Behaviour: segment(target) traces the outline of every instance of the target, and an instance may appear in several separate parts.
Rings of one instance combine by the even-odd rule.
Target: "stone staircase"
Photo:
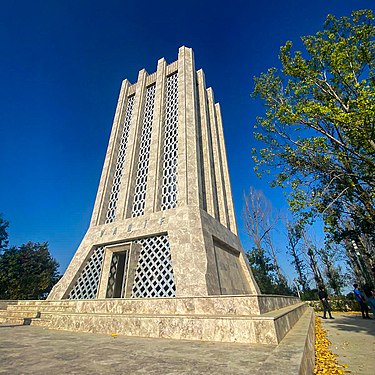
[[[287,333],[297,322],[307,309],[307,305],[294,297],[255,295],[229,296],[129,299],[68,300],[44,301],[19,301],[15,304],[8,305],[7,310],[0,315],[3,322],[9,324],[28,324],[61,330],[90,332],[142,337],[151,337],[192,340],[248,343],[272,344],[277,345]]]
[[[17,304],[18,301],[16,300],[0,300],[0,324],[8,322],[7,321],[7,315],[8,317],[7,307],[8,305]]]

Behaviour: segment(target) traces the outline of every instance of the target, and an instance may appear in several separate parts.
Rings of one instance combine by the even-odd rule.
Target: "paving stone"
[[[375,371],[375,320],[370,320],[364,319],[360,315],[349,315],[344,313],[342,314],[333,314],[335,320],[325,319],[321,319],[322,327],[328,331],[328,338],[332,343],[331,348],[332,352],[338,355],[339,364],[348,364],[348,370],[357,375],[373,375]]]

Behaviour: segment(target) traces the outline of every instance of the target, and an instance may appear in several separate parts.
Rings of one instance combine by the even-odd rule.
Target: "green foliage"
[[[252,150],[257,174],[269,174],[269,170],[277,170],[272,186],[286,187],[290,193],[288,199],[291,210],[299,215],[300,219],[306,223],[321,215],[325,222],[325,229],[335,241],[352,240],[348,233],[348,221],[350,225],[351,235],[361,236],[365,235],[372,245],[365,250],[374,256],[375,226],[375,29],[373,12],[369,10],[354,11],[351,17],[336,18],[329,14],[323,30],[314,35],[301,38],[306,51],[292,52],[293,43],[287,42],[280,50],[281,71],[273,67],[255,79],[254,96],[262,99],[265,107],[265,115],[257,119],[255,138],[264,143],[264,148]]]
[[[0,252],[7,247],[8,243],[8,233],[7,231],[9,224],[6,220],[3,219],[1,215],[0,216]]]
[[[351,311],[360,311],[360,306],[358,302],[354,299],[347,298],[340,296],[338,297],[330,297],[329,301],[332,311],[342,311],[346,312]],[[314,308],[315,311],[322,311],[323,309],[321,302],[318,300],[309,299],[309,305]]]
[[[336,266],[334,262],[336,257],[337,250],[329,244],[325,244],[327,245],[319,251],[320,258],[324,266],[324,273],[328,283],[327,282],[328,286],[334,293],[337,296],[341,294],[341,290],[344,286],[345,282],[341,267],[340,266]]]
[[[297,280],[294,280],[302,287],[302,293],[306,293],[309,289],[307,278],[306,265],[303,259],[299,250],[298,245],[302,237],[303,231],[303,227],[300,222],[295,223],[287,223],[287,233],[288,241],[287,250],[288,254],[292,257],[292,262],[291,262],[294,267],[297,274]]]
[[[52,287],[57,281],[59,277],[57,272],[58,264],[51,256],[49,252],[47,243],[35,243],[29,242],[18,247],[13,247],[4,250],[0,255],[0,299],[37,299],[44,298],[46,294],[50,291]]]
[[[279,282],[277,277],[275,267],[271,260],[265,253],[263,249],[253,248],[246,254],[250,264],[253,274],[258,285],[262,293],[265,294],[293,295],[291,288],[287,284],[285,279]]]

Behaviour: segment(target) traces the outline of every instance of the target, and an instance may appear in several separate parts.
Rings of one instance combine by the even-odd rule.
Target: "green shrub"
[[[344,297],[331,297],[329,301],[332,311],[345,311],[343,312],[352,311],[360,311],[360,307],[357,301],[356,300]],[[321,302],[319,300],[317,301],[306,301],[308,302],[310,307],[313,307],[315,311],[321,311],[323,310]]]

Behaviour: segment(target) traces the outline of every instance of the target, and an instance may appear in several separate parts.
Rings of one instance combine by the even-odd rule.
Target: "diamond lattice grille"
[[[107,291],[106,296],[111,299],[114,295],[114,291],[115,287],[116,277],[119,261],[119,254],[113,253],[112,256],[108,280]]]
[[[143,245],[136,271],[132,293],[132,298],[157,297],[175,297],[176,291],[174,280],[168,237],[167,235],[162,235],[134,241]]]
[[[131,298],[157,297],[175,297],[176,291],[174,280],[168,236],[166,235],[161,235],[133,241],[142,245],[142,249],[140,255],[135,275],[133,288]],[[82,271],[75,284],[68,295],[68,299],[92,299],[96,298],[104,254],[104,248],[100,247],[95,249]],[[111,262],[111,268],[109,278],[109,282],[113,285],[109,289],[114,290],[114,276],[117,270],[118,258],[114,257]]]
[[[163,173],[162,196],[161,209],[165,210],[176,207],[177,199],[177,163],[178,141],[178,72],[167,77],[167,84],[165,108],[164,127],[164,136],[163,153],[164,157],[163,162]]]
[[[147,178],[150,153],[150,147],[152,126],[155,97],[155,85],[149,86],[146,91],[146,97],[144,114],[142,131],[140,145],[138,166],[136,178],[134,197],[132,212],[132,217],[143,215],[144,211],[146,194]]]
[[[114,221],[116,216],[116,212],[119,190],[120,192],[121,181],[123,170],[124,162],[126,155],[128,140],[130,126],[134,103],[134,94],[128,98],[128,99],[124,122],[118,153],[115,170],[112,183],[110,196],[107,210],[105,223],[110,223]]]
[[[102,266],[104,251],[104,247],[100,247],[95,249],[85,266],[75,284],[71,290],[69,294],[68,299],[92,299],[96,297],[97,289]]]

